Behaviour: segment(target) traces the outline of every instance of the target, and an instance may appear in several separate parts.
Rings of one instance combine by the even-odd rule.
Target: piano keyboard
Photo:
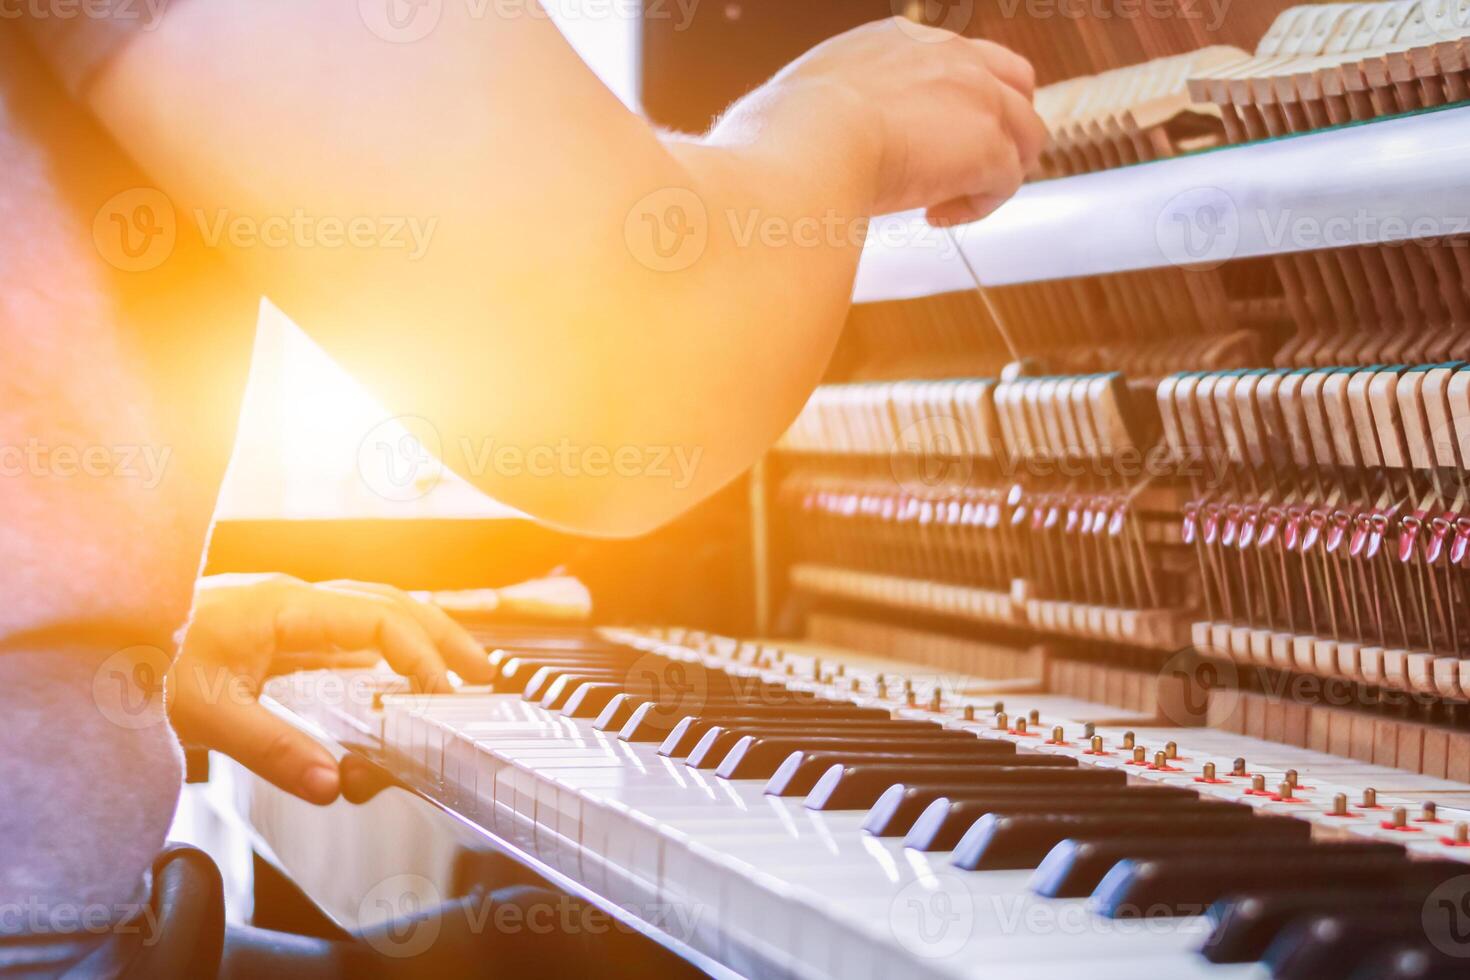
[[[1372,954],[1411,956],[1443,972],[1461,966],[1425,934],[1420,915],[1430,896],[1470,890],[1470,787],[1217,731],[1128,725],[1106,706],[1037,693],[984,701],[986,683],[871,658],[824,659],[815,654],[686,631],[606,629],[578,635],[486,635],[497,675],[492,687],[443,696],[385,692],[349,719],[310,703],[295,706],[332,728],[375,732],[389,765],[439,801],[634,914],[655,917],[704,954],[742,976],[853,977],[1134,977],[1150,969],[1170,978],[1345,977]],[[1372,917],[1370,938],[1315,928],[1341,915]]]

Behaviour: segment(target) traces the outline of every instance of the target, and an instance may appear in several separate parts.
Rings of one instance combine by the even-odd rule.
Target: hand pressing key
[[[257,698],[267,677],[297,670],[372,666],[383,658],[419,690],[449,691],[449,669],[469,681],[488,680],[489,666],[485,651],[447,614],[387,585],[342,581],[312,584],[282,574],[210,576],[200,580],[178,660],[170,672],[167,689],[170,718],[181,737],[228,754],[270,782],[312,803],[327,804],[337,798],[344,781],[334,757],[325,747],[260,704]]]

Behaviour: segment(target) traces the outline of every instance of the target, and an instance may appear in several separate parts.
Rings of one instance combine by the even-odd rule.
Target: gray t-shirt
[[[152,22],[142,17],[99,23],[89,2],[70,20],[0,20],[0,348],[0,443],[8,465],[31,445],[103,448],[120,468],[96,479],[41,462],[0,482],[0,772],[0,976],[108,975],[119,929],[148,897],[148,869],[165,842],[182,783],[182,756],[158,695],[146,696],[139,683],[157,679],[156,662],[138,670],[126,651],[145,646],[166,660],[184,618],[233,434],[259,299],[181,235],[173,257],[146,275],[117,270],[101,257],[94,220],[110,196],[146,181],[104,136],[76,100],[116,51]],[[146,483],[122,468],[138,466],[137,449],[168,450],[169,465]],[[146,0],[118,0],[114,7],[147,12]]]

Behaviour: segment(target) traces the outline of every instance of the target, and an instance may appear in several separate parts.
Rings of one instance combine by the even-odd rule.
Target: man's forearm
[[[871,177],[833,129],[798,142],[787,119],[749,120],[716,144],[665,145],[601,86],[543,17],[481,20],[466,5],[448,4],[434,32],[411,44],[386,43],[364,25],[353,4],[281,0],[249,3],[197,2],[174,4],[158,28],[139,37],[96,82],[90,96],[98,116],[172,198],[180,221],[190,222],[397,412],[431,422],[448,461],[498,498],[556,523],[611,532],[642,530],[712,491],[744,468],[785,425],[823,369],[840,325],[859,248]],[[660,447],[677,447],[699,464],[687,481],[659,472],[591,480],[569,474],[514,476],[463,451],[488,438],[526,450],[563,443],[644,454],[647,471]],[[359,244],[325,245],[322,229],[357,224],[364,232]]]
[[[175,1],[156,30],[142,34],[94,83],[95,112],[212,245],[225,253],[397,413],[412,414],[449,463],[493,495],[527,512],[576,529],[621,533],[646,529],[701,498],[744,469],[787,424],[824,368],[841,326],[868,214],[921,206],[948,223],[981,218],[1012,193],[1038,157],[1046,132],[1031,106],[1034,76],[1028,62],[996,45],[897,20],[868,24],[815,47],[746,100],[704,142],[667,144],[603,88],[534,3],[450,3],[417,8],[411,30],[366,16],[369,5],[319,0]],[[598,477],[586,467],[509,468],[474,450],[496,445],[540,459],[563,448],[604,461]],[[659,466],[670,450],[698,462],[686,472]]]

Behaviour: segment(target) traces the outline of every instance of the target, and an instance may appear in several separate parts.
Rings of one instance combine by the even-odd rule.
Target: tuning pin
[[[1370,787],[1363,789],[1361,807],[1371,809],[1377,807],[1376,794],[1376,790]]]
[[[785,665],[785,674],[788,676],[794,676],[795,672],[795,664],[788,661]]]
[[[1242,757],[1238,757],[1233,761],[1232,776],[1243,777],[1248,775],[1246,768],[1246,760]]]
[[[812,665],[812,676],[817,679],[820,679],[822,675],[822,662],[820,658],[814,658]]]
[[[1407,826],[1407,810],[1403,807],[1396,807],[1392,809],[1389,825],[1396,830]]]
[[[877,698],[887,700],[887,685],[880,674],[876,682],[876,694]]]
[[[1130,731],[1126,731],[1122,737],[1121,746],[1123,749],[1128,750],[1134,748],[1135,740],[1134,732]]]
[[[905,701],[907,706],[911,708],[916,706],[917,702],[917,698],[915,692],[911,689],[905,691]]]
[[[929,711],[937,713],[942,710],[942,698],[940,689],[936,688],[931,694],[929,705]]]
[[[854,678],[850,680],[850,688],[852,692],[856,693],[860,691],[861,687],[860,679]]]
[[[970,704],[963,705],[962,714],[963,721],[972,722],[975,720],[975,710],[974,706]]]
[[[1202,775],[1203,780],[1208,783],[1214,783],[1217,779],[1216,765],[1213,763],[1207,763],[1203,766]]]
[[[1284,781],[1294,789],[1299,785],[1299,779],[1298,772],[1294,769],[1288,769],[1284,775]]]
[[[835,675],[840,678],[845,676],[845,664],[839,663],[836,668]]]
[[[1008,729],[1009,725],[1008,716],[1003,712],[997,712],[995,716],[995,726],[997,730],[1003,731]]]
[[[1027,719],[1023,717],[1016,719],[1013,731],[1014,734],[1021,735],[1027,734]]]
[[[1263,775],[1258,774],[1252,777],[1251,790],[1252,794],[1260,794],[1265,792],[1265,784]]]
[[[1029,713],[1028,717],[1031,724],[1040,724],[1040,712],[1036,709],[1032,709]]]
[[[1064,735],[1064,731],[1062,726],[1055,726],[1052,730],[1050,744],[1060,745],[1065,744]]]
[[[1328,811],[1329,815],[1337,817],[1344,817],[1348,815],[1348,805],[1347,794],[1339,793],[1334,796],[1331,810]]]
[[[1283,780],[1279,785],[1277,795],[1278,799],[1283,802],[1289,802],[1293,800],[1293,785],[1288,781]]]
[[[1090,754],[1096,755],[1100,755],[1104,754],[1104,741],[1101,735],[1092,735],[1090,739]]]
[[[1166,751],[1160,750],[1155,753],[1153,768],[1160,770],[1168,768],[1168,757]]]
[[[1146,760],[1146,749],[1142,746],[1138,746],[1133,749],[1132,761],[1136,764],[1143,764]]]
[[[914,694],[914,689],[912,679],[905,679],[904,684],[904,691],[905,695],[910,695]]]
[[[991,713],[998,715],[1004,713],[1005,709],[1004,701],[995,701]]]
[[[1164,751],[1167,759],[1171,761],[1178,758],[1178,748],[1177,743],[1173,741],[1166,742]]]
[[[774,658],[776,662],[783,662],[785,659],[785,651],[779,648],[774,651]]]
[[[1470,845],[1470,824],[1463,822],[1457,822],[1454,827],[1453,836],[1453,842],[1457,845]]]
[[[1083,727],[1083,739],[1090,741],[1095,737],[1096,724],[1092,722],[1086,722]]]
[[[1437,812],[1437,804],[1432,801],[1425,801],[1421,807],[1421,812],[1420,821],[1432,823],[1438,821]]]

